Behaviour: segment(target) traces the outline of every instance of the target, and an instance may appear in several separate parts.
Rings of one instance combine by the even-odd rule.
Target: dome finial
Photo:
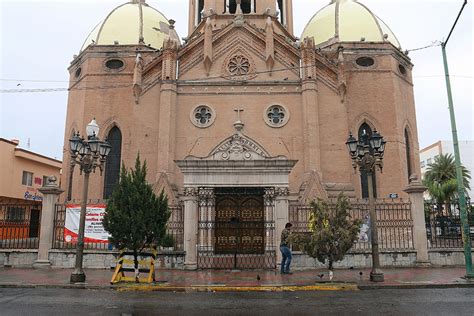
[[[132,3],[138,4],[142,4],[146,3],[146,0],[132,0]]]

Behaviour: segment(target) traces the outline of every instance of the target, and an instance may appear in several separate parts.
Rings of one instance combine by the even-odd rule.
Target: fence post
[[[421,266],[430,265],[427,242],[426,227],[424,212],[424,201],[423,194],[426,189],[426,187],[421,184],[417,177],[413,176],[410,179],[410,184],[406,187],[404,191],[408,193],[411,204],[411,211],[413,223],[413,239],[414,245],[417,255],[416,264]]]
[[[49,250],[51,249],[54,224],[55,205],[59,195],[65,190],[60,189],[56,183],[57,179],[53,176],[48,178],[47,183],[43,184],[44,186],[38,190],[43,194],[43,198],[41,216],[40,239],[39,243],[38,256],[37,260],[32,264],[36,268],[47,268],[51,267],[51,263],[49,260]]]

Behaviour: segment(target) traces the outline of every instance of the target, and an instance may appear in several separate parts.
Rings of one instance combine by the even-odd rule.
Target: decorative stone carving
[[[286,156],[280,156],[272,157],[263,147],[253,140],[239,132],[226,139],[213,149],[210,155],[206,157],[200,157],[190,156],[186,157],[186,160],[248,160],[246,161],[255,160],[286,160]]]
[[[250,61],[245,56],[241,55],[237,55],[237,56],[232,57],[230,61],[229,60],[228,69],[229,73],[233,76],[241,76],[246,75],[249,73],[251,65],[250,66]]]
[[[289,194],[289,188],[287,187],[276,187],[275,190],[275,195],[278,196],[288,196]]]
[[[197,197],[199,193],[199,189],[195,187],[185,187],[183,193],[184,196],[191,197]]]
[[[224,62],[222,69],[222,74],[226,79],[235,80],[248,80],[256,77],[255,71],[256,67],[254,62],[252,58],[246,53],[245,54],[244,48],[238,48],[238,49],[229,54]]]

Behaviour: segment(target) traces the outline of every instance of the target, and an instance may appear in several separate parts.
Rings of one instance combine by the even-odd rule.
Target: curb
[[[0,283],[0,288],[35,288],[68,289],[112,289],[113,287],[109,285],[101,286],[103,285],[99,285],[77,284],[28,284],[8,283]]]
[[[457,284],[451,283],[445,284],[389,284],[385,285],[367,284],[359,284],[358,287],[359,290],[373,290],[394,289],[436,289],[459,288],[474,288],[474,283],[461,283]]]
[[[133,284],[113,285],[66,284],[29,284],[7,283],[0,283],[0,288],[17,288],[21,289],[32,288],[61,289],[78,289],[101,290],[114,290],[120,292],[130,292],[134,291],[139,292],[200,292],[285,292],[308,291],[359,291],[393,289],[436,289],[459,288],[474,288],[474,282],[472,283],[426,284],[358,284],[354,283],[324,284],[318,284],[298,286],[294,285],[262,286],[214,286],[204,285],[182,286],[154,285],[137,285]]]
[[[190,286],[153,286],[155,285],[121,286],[114,289],[119,292],[128,292],[135,291],[152,292],[156,291],[161,292],[285,292],[308,291],[358,291],[357,284],[348,284],[326,285],[317,285],[295,286],[290,285],[286,286],[210,286],[206,285]]]

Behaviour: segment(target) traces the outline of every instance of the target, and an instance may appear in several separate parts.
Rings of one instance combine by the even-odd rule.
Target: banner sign
[[[101,243],[108,243],[109,233],[105,231],[102,222],[105,212],[106,204],[90,204],[92,205],[87,205],[86,212],[85,233],[84,242]],[[77,204],[66,205],[66,217],[64,231],[64,237],[66,242],[77,242],[79,226],[81,205]]]

